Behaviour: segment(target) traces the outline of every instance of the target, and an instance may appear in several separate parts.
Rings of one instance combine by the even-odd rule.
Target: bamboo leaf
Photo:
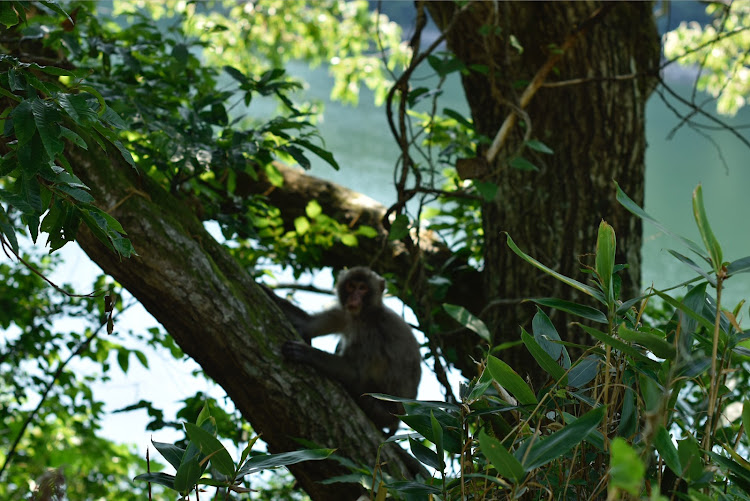
[[[533,392],[520,376],[507,364],[494,356],[489,356],[487,366],[492,377],[502,386],[516,398],[521,405],[535,405],[537,400]]]
[[[238,473],[237,478],[242,476],[262,470],[286,466],[305,461],[318,460],[322,460],[328,458],[336,449],[307,449],[283,453],[255,456],[247,460]]]
[[[656,356],[663,359],[670,359],[674,358],[676,354],[676,350],[674,346],[663,338],[651,333],[633,330],[621,324],[618,329],[618,335],[623,339],[640,344],[649,350]]]
[[[531,354],[541,367],[557,381],[561,381],[565,375],[565,371],[535,340],[535,339],[522,328],[522,332],[521,336],[524,343]],[[564,385],[567,383],[563,382],[560,384]]]
[[[574,323],[585,330],[589,334],[596,339],[614,348],[638,361],[651,365],[658,365],[658,362],[650,359],[648,357],[631,346],[603,332],[585,325],[577,323]]]
[[[543,465],[563,455],[583,440],[588,434],[599,426],[606,410],[606,406],[600,406],[588,412],[569,425],[532,445],[526,456],[523,466],[526,471],[530,471]]]
[[[671,231],[647,213],[641,208],[631,199],[622,190],[616,182],[617,189],[616,200],[629,211],[643,220],[652,224],[664,233],[678,240],[698,255],[705,256],[704,251],[701,247],[694,242]]]
[[[608,304],[607,303],[602,293],[594,288],[586,285],[573,279],[567,277],[549,268],[533,258],[529,256],[519,249],[513,241],[509,234],[506,233],[507,237],[507,244],[511,249],[515,253],[525,261],[539,269],[572,287],[598,300],[604,304]]]
[[[717,274],[720,272],[723,260],[722,251],[720,246],[713,233],[708,220],[703,203],[702,186],[699,184],[693,192],[693,211],[695,219],[705,247],[707,249],[712,261],[712,266]]]
[[[621,437],[616,437],[611,444],[610,479],[610,487],[622,489],[633,495],[637,496],[640,490],[645,472],[645,466],[634,449]]]
[[[716,280],[715,276],[711,275],[703,269],[697,264],[689,258],[673,250],[669,249],[668,252],[695,271],[704,278],[710,283],[714,286],[716,286]]]
[[[463,326],[471,330],[477,334],[483,339],[489,343],[491,343],[491,333],[484,323],[477,317],[472,314],[465,308],[460,306],[449,304],[444,304],[443,309],[454,319]]]
[[[613,304],[614,300],[613,278],[615,258],[616,239],[614,229],[604,221],[601,221],[598,232],[596,248],[595,268],[607,300],[607,304]]]
[[[737,274],[750,272],[750,256],[733,261],[727,267],[727,272],[728,276],[731,276]]]
[[[608,322],[606,314],[595,308],[589,306],[583,305],[560,299],[554,298],[538,298],[532,300],[534,303],[552,308],[572,314],[598,323],[602,323],[606,324]]]
[[[655,437],[654,444],[659,454],[666,464],[671,470],[679,475],[682,471],[682,467],[677,450],[670,437],[669,433],[664,426],[660,424]]]
[[[488,435],[482,430],[479,435],[479,441],[481,450],[490,461],[495,468],[503,477],[516,483],[522,482],[525,475],[524,469],[520,462],[504,447],[500,441]]]

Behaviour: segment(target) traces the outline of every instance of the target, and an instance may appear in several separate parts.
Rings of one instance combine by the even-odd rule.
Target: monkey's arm
[[[357,396],[361,393],[359,378],[359,370],[350,361],[338,356],[312,347],[304,343],[297,341],[286,341],[282,347],[282,353],[286,359],[295,362],[306,364],[315,368],[327,377],[342,383],[350,394]]]
[[[261,286],[267,294],[279,307],[290,322],[307,343],[310,343],[311,338],[333,333],[342,332],[346,325],[346,320],[344,312],[340,307],[335,307],[317,314],[311,315],[306,312],[286,299],[278,296],[274,291],[261,283]]]
[[[339,307],[335,307],[313,315],[308,315],[308,321],[302,326],[295,325],[300,333],[307,337],[312,338],[333,333],[341,333],[345,329],[347,321],[343,310]]]

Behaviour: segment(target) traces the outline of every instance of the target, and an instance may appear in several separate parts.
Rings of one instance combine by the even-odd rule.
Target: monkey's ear
[[[375,274],[378,288],[380,293],[384,293],[386,283],[384,278],[380,277],[379,275]]]

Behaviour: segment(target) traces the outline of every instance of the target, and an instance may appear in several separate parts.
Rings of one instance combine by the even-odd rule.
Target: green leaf
[[[308,232],[311,226],[308,219],[304,216],[300,216],[294,219],[294,224],[296,233],[301,236]]]
[[[713,331],[713,324],[712,320],[707,319],[697,312],[692,310],[688,305],[683,302],[679,302],[670,296],[660,291],[656,290],[653,292],[667,303],[685,313],[686,315],[695,320],[701,325],[710,331]]]
[[[32,102],[38,100],[38,98],[34,98],[31,100],[25,100],[15,107],[10,115],[11,116],[15,135],[18,141],[18,146],[19,148],[29,142],[34,134],[36,133],[36,126],[32,110]]]
[[[61,93],[57,95],[57,99],[60,106],[70,117],[77,124],[85,126],[93,123],[98,120],[98,116],[95,110],[92,109],[86,97],[80,94],[69,94]]]
[[[732,459],[720,455],[711,451],[707,451],[707,453],[716,464],[724,471],[735,475],[748,484],[750,484],[750,470],[744,467]]]
[[[233,476],[235,469],[234,463],[230,455],[218,439],[202,428],[192,423],[185,423],[185,428],[190,440],[198,446],[203,454],[210,457],[211,464],[221,473],[228,476]]]
[[[616,239],[614,229],[604,221],[600,222],[598,233],[596,247],[595,268],[607,300],[607,304],[612,305],[614,302],[613,278],[615,259]]]
[[[202,474],[202,470],[196,457],[193,458],[182,463],[180,465],[177,469],[174,479],[174,489],[180,492],[188,492],[196,485]]]
[[[663,359],[673,359],[676,355],[676,348],[664,338],[648,332],[636,331],[627,327],[622,323],[618,329],[618,335],[623,339],[640,344],[652,352],[656,356]]]
[[[161,472],[152,472],[138,475],[133,479],[136,480],[143,481],[157,484],[162,485],[171,489],[176,490],[175,485],[175,477],[171,475]]]
[[[407,216],[403,214],[399,214],[395,219],[392,224],[390,228],[389,237],[389,241],[393,241],[402,239],[408,235],[409,229],[409,220]]]
[[[531,299],[534,303],[563,311],[599,323],[607,324],[608,320],[606,314],[595,308],[589,306],[583,305],[560,299],[554,298],[538,298],[536,299]]]
[[[554,151],[541,141],[537,140],[530,140],[525,143],[530,149],[546,154],[554,154]]]
[[[233,67],[229,66],[224,66],[223,68],[226,73],[231,77],[237,81],[241,83],[245,83],[250,80],[239,70]]]
[[[613,487],[625,490],[632,495],[637,496],[640,492],[645,472],[645,467],[636,452],[622,437],[616,437],[611,443],[610,480],[610,487]]]
[[[356,232],[357,235],[360,235],[366,238],[375,238],[378,234],[377,230],[371,226],[365,225],[361,225],[357,227]]]
[[[482,430],[479,435],[479,442],[482,453],[484,454],[498,472],[503,477],[515,483],[521,483],[526,475],[523,467],[519,461],[504,447],[500,441],[488,435]]]
[[[509,165],[514,168],[523,171],[539,171],[538,167],[523,157],[518,156],[514,158],[509,161]]]
[[[436,470],[441,471],[444,467],[444,463],[442,465],[437,453],[421,443],[409,437],[410,448],[415,457],[422,463]]]
[[[486,182],[477,180],[472,180],[472,183],[476,190],[478,191],[485,201],[492,201],[495,197],[498,190],[498,185],[494,183],[490,182]]]
[[[449,304],[443,304],[443,309],[460,324],[468,329],[469,329],[477,334],[483,339],[489,343],[491,343],[491,333],[484,323],[477,317],[472,314],[465,308],[460,306]]]
[[[679,457],[677,449],[673,443],[669,433],[663,425],[659,424],[654,440],[654,444],[661,457],[667,466],[674,472],[680,475],[683,469]]]
[[[698,255],[704,256],[704,250],[694,242],[672,232],[648,214],[623,192],[616,182],[617,192],[616,198],[619,203],[629,211],[643,220],[652,224],[665,234],[669,235],[678,240]]]
[[[521,405],[537,405],[537,400],[534,394],[524,380],[506,363],[494,356],[489,356],[487,362],[487,367],[492,377],[496,381],[515,397]]]
[[[81,91],[87,92],[94,96],[97,100],[100,107],[97,111],[97,115],[101,117],[105,112],[107,108],[106,102],[104,98],[100,92],[95,88],[91,86],[87,85],[79,85],[77,88]]]
[[[78,147],[87,151],[88,147],[84,140],[78,134],[71,130],[65,127],[60,126],[61,137],[70,141],[74,143]]]
[[[562,456],[578,444],[600,425],[606,409],[604,405],[591,410],[572,423],[567,425],[562,429],[533,444],[527,452],[523,464],[525,471],[530,471]]]
[[[746,435],[750,430],[750,400],[745,400],[743,403],[742,416],[741,414],[742,421]]]
[[[732,276],[737,274],[750,272],[750,256],[733,261],[727,265],[727,272],[728,276]]]
[[[704,208],[702,192],[702,186],[699,184],[693,192],[693,209],[694,217],[703,241],[705,247],[708,251],[714,270],[717,274],[720,272],[723,261],[722,250],[712,231]]]
[[[608,304],[601,292],[593,288],[561,274],[547,267],[535,259],[522,252],[516,245],[511,238],[509,234],[506,233],[507,237],[507,245],[520,257],[530,264],[570,286],[596,299],[605,304]]]
[[[129,351],[125,349],[118,349],[117,356],[118,364],[124,373],[128,373],[129,363]]]
[[[10,2],[0,2],[0,23],[8,27],[14,26],[19,22],[17,13]]]
[[[697,481],[703,474],[703,467],[701,459],[702,454],[695,439],[689,436],[687,438],[678,441],[678,454],[682,468],[682,475],[687,479],[691,481]]]
[[[66,184],[60,184],[56,186],[55,185],[55,189],[72,197],[79,202],[87,203],[91,203],[94,201],[94,197],[86,191],[79,188],[75,188],[70,186]]]
[[[535,341],[533,337],[522,328],[521,336],[524,343],[531,354],[543,369],[557,381],[560,381],[565,375],[565,370]],[[564,386],[567,383],[563,381],[560,383]]]
[[[349,247],[354,247],[358,246],[358,241],[355,235],[353,234],[345,234],[340,237],[340,241],[345,245]]]
[[[322,213],[322,208],[317,200],[311,200],[305,208],[306,215],[311,219],[314,219]]]
[[[316,145],[309,141],[303,139],[297,138],[295,142],[303,146],[325,161],[330,165],[336,170],[340,170],[340,167],[336,161],[332,153]]]
[[[536,341],[552,359],[556,361],[561,359],[561,355],[564,349],[563,345],[558,343],[561,339],[556,329],[547,315],[541,309],[537,307],[537,312],[532,320],[532,331]]]
[[[466,70],[465,64],[454,55],[446,52],[442,54],[442,58],[435,55],[428,55],[427,59],[429,64],[441,78],[453,72]]]
[[[305,461],[318,460],[322,460],[328,458],[336,449],[309,449],[284,453],[256,456],[248,459],[238,472],[237,478],[259,471],[294,464]]]
[[[600,359],[594,356],[588,356],[577,363],[568,373],[568,385],[579,389],[583,387],[588,383],[595,378],[599,371],[599,367]]]
[[[452,109],[448,108],[444,108],[443,113],[447,116],[455,120],[460,124],[469,129],[473,130],[474,128],[472,121],[460,113]]]
[[[579,323],[574,323],[574,325],[578,325],[594,338],[616,349],[640,362],[653,366],[657,366],[658,362],[650,359],[645,355],[627,344],[601,331]]]
[[[705,271],[697,264],[689,258],[673,250],[669,249],[668,252],[695,271],[713,285],[716,286],[716,277],[713,275]]]
[[[438,457],[440,460],[440,468],[441,470],[445,468],[445,464],[443,460],[444,449],[443,446],[443,430],[441,425],[434,415],[434,411],[432,409],[430,412],[430,417],[432,429],[432,436],[434,440],[434,444],[436,445],[436,450]]]
[[[147,369],[149,368],[148,358],[146,356],[142,351],[138,350],[135,350],[131,353],[134,353],[142,366]]]

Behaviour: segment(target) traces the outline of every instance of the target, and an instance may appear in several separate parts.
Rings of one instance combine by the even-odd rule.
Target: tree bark
[[[519,96],[541,67],[568,41],[572,42],[525,110],[518,117],[523,126],[515,126],[500,153],[480,175],[499,186],[496,198],[483,206],[484,252],[484,285],[488,301],[499,300],[486,317],[493,330],[496,344],[520,339],[519,326],[528,327],[536,309],[532,304],[506,301],[515,298],[556,297],[578,302],[588,302],[581,294],[524,263],[507,246],[505,232],[527,253],[564,275],[587,282],[580,269],[592,265],[598,225],[603,218],[617,231],[617,262],[630,265],[622,274],[622,296],[631,298],[640,288],[641,223],[616,202],[614,180],[640,205],[644,194],[645,106],[658,67],[659,43],[650,2],[617,3],[575,2],[474,2],[459,14],[453,2],[428,2],[428,8],[440,27],[458,15],[453,28],[447,35],[448,46],[464,64],[488,66],[488,72],[468,71],[461,77],[477,131],[493,139],[508,115],[518,111]],[[521,154],[540,168],[538,172],[513,169],[507,163],[517,154],[529,127],[531,138],[540,140],[555,151],[551,156],[524,149]],[[540,372],[524,347],[503,353],[503,358],[519,372]],[[549,311],[564,340],[588,343],[580,330],[567,329],[568,316]]]

